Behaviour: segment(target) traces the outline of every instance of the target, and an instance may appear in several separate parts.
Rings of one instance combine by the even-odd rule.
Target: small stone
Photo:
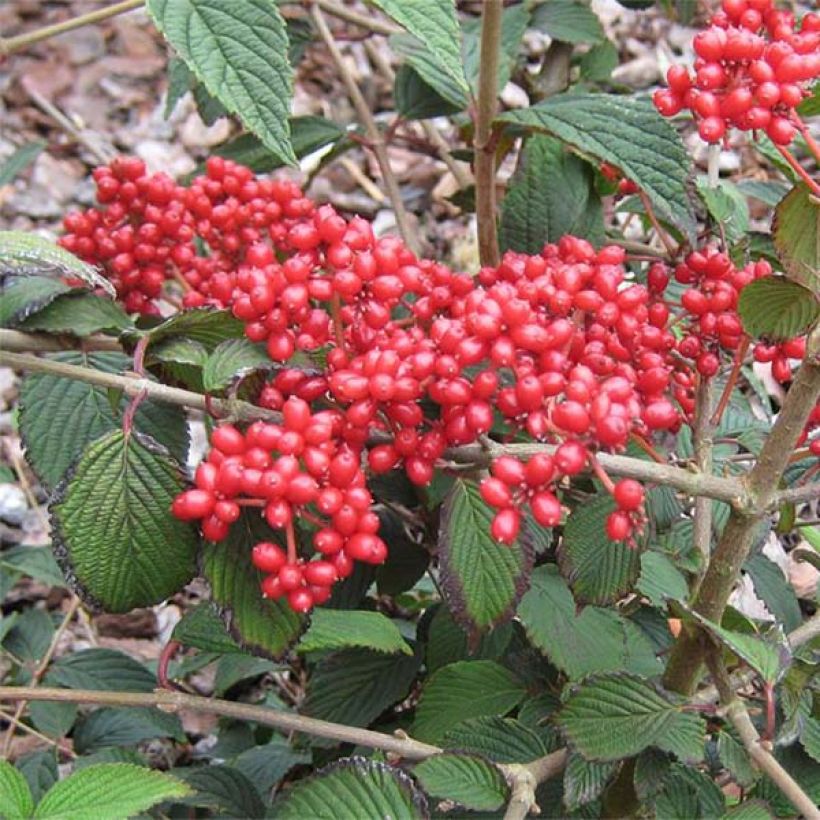
[[[501,93],[500,98],[506,107],[511,108],[525,108],[529,106],[530,102],[529,97],[525,90],[512,82],[508,82],[503,89]]]
[[[18,526],[22,523],[28,509],[28,505],[26,497],[22,490],[18,485],[9,483],[0,484],[0,518],[9,523]]]
[[[62,35],[54,41],[57,46],[63,48],[71,65],[83,65],[101,57],[106,51],[105,40],[99,26],[86,26]]]
[[[230,136],[233,129],[232,123],[228,117],[220,117],[211,127],[205,124],[197,112],[193,112],[185,121],[180,131],[180,137],[183,144],[189,148],[211,147],[225,142]]]

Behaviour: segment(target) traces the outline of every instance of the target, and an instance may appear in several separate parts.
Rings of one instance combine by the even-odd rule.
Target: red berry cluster
[[[672,66],[667,73],[668,88],[656,91],[653,102],[663,116],[672,116],[688,107],[696,118],[701,138],[710,143],[719,143],[730,126],[745,130],[764,130],[774,143],[785,146],[791,142],[801,124],[794,110],[807,94],[806,86],[820,75],[820,13],[807,13],[798,27],[793,13],[773,9],[773,0],[722,0],[722,10],[712,16],[709,27],[696,35],[692,44],[697,55],[693,74],[684,66]]]
[[[340,436],[343,428],[343,414],[330,409],[312,413],[307,401],[291,396],[282,406],[282,424],[254,422],[244,433],[229,423],[216,427],[211,436],[212,449],[195,473],[195,487],[180,494],[173,503],[172,514],[183,520],[200,520],[204,537],[217,542],[227,537],[230,525],[239,519],[242,507],[258,507],[270,526],[287,534],[287,551],[265,541],[255,546],[251,557],[255,566],[267,575],[261,586],[266,598],[286,597],[292,609],[303,612],[327,600],[334,582],[351,574],[354,561],[377,564],[385,560],[388,548],[378,536],[379,523],[361,465],[360,453],[347,446]],[[305,561],[298,555],[294,526],[297,519],[312,530],[312,547],[322,558]]]

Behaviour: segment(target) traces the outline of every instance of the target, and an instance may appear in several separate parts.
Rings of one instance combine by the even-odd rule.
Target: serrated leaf
[[[499,54],[498,78],[497,83],[499,92],[505,87],[509,80],[521,46],[522,39],[530,21],[530,12],[526,4],[519,4],[505,8],[502,13]],[[465,75],[474,97],[478,95],[482,17],[468,19],[462,26],[462,57]]]
[[[532,27],[547,33],[552,39],[570,43],[597,43],[605,37],[600,20],[590,6],[581,0],[550,0],[537,6],[533,14]]]
[[[0,760],[0,815],[8,820],[25,820],[31,816],[34,809],[34,801],[28,784],[23,774],[16,769],[6,760]]]
[[[92,443],[77,462],[71,475],[56,488],[50,504],[56,554],[64,570],[84,597],[112,612],[125,612],[137,607],[158,603],[177,591],[194,576],[199,536],[191,524],[177,520],[169,512],[172,501],[185,486],[176,463],[154,440],[134,432],[127,436],[121,431],[114,431]]]
[[[254,679],[281,668],[267,658],[257,657],[244,652],[233,651],[222,655],[218,660],[214,682],[214,693],[219,696],[224,696],[235,684],[248,680]]]
[[[118,413],[114,413],[107,390],[71,379],[45,373],[33,373],[24,377],[20,400],[20,428],[28,460],[41,482],[48,487],[54,487],[61,481],[71,465],[90,443],[122,426],[122,413],[128,400],[121,395],[117,396]],[[185,414],[181,408],[144,400],[135,414],[134,426],[137,431],[149,434],[166,446],[178,461],[184,462],[187,456],[188,436]],[[118,373],[132,366],[131,359],[119,353],[97,353],[65,352],[49,357],[58,362],[84,366],[110,373]]]
[[[647,597],[655,607],[664,607],[667,601],[673,601],[686,600],[689,592],[686,579],[669,557],[659,552],[649,551],[640,556],[641,573],[637,583],[637,590]]]
[[[285,23],[276,5],[265,0],[233,0],[229,5],[217,0],[148,0],[147,8],[158,28],[213,97],[217,99],[271,150],[289,164],[295,164],[288,125],[292,92],[292,72],[287,58],[288,41]]]
[[[654,748],[645,749],[636,759],[633,778],[633,782],[636,794],[641,801],[646,800],[655,796],[661,791],[671,770],[672,762],[671,758],[667,755]]]
[[[461,722],[447,732],[441,742],[444,748],[480,755],[494,762],[527,763],[546,755],[551,751],[538,733],[518,720],[493,716],[470,718]]]
[[[461,108],[442,96],[422,78],[418,71],[408,64],[403,64],[397,69],[394,85],[394,95],[396,110],[402,117],[409,120],[424,119],[442,116],[448,116],[458,112]]]
[[[151,692],[157,687],[156,676],[134,659],[117,650],[102,648],[91,648],[62,656],[52,663],[47,672],[46,679],[50,685],[76,689],[90,689],[116,691]]]
[[[183,337],[199,342],[211,351],[225,340],[244,337],[244,325],[227,310],[220,310],[205,307],[185,310],[174,315],[149,331],[151,347],[161,340],[177,337]]]
[[[501,807],[507,799],[509,790],[504,777],[496,766],[479,757],[463,754],[444,753],[430,757],[413,767],[413,774],[427,794],[435,798],[453,801],[467,809],[478,811],[493,811]]]
[[[168,62],[167,71],[168,84],[163,115],[166,120],[172,115],[178,103],[193,86],[195,79],[184,61],[178,57],[171,57]]]
[[[725,799],[721,790],[710,777],[694,767],[673,764],[662,789],[654,800],[654,809],[656,817],[683,817],[718,818],[722,816],[725,810]]]
[[[410,777],[399,769],[377,761],[360,758],[347,758],[325,767],[309,778],[300,781],[274,805],[275,816],[284,820],[304,820],[309,817],[318,820],[361,820],[365,818],[389,818],[393,820],[415,820],[429,816],[426,800],[414,785]]]
[[[513,632],[511,623],[503,624],[488,633],[483,634],[475,645],[470,645],[469,636],[459,624],[455,622],[446,606],[440,605],[436,609],[429,625],[425,651],[425,663],[429,673],[457,660],[500,660],[510,642]]]
[[[724,814],[722,820],[771,820],[776,816],[766,802],[761,800],[745,800]]]
[[[117,303],[106,298],[89,293],[80,292],[76,294],[70,293],[59,296],[44,308],[29,316],[20,326],[23,331],[63,334],[81,337],[102,331],[109,331],[117,334],[133,326],[133,322]]]
[[[579,67],[581,79],[590,82],[602,83],[608,81],[613,71],[618,66],[619,56],[616,46],[608,39],[593,46],[581,59]]]
[[[203,368],[202,374],[204,390],[210,393],[224,390],[232,384],[255,371],[271,369],[274,364],[268,355],[264,346],[255,344],[245,338],[228,340],[219,344],[209,356]]]
[[[518,167],[503,201],[499,231],[499,240],[502,248],[533,254],[540,253],[546,243],[555,242],[566,233],[579,236],[599,244],[604,238],[603,214],[600,201],[593,189],[593,175],[589,164],[565,149],[561,141],[549,136],[533,135],[525,143]]]
[[[0,231],[0,276],[17,273],[47,277],[66,277],[79,280],[94,288],[99,287],[106,291],[113,299],[116,295],[113,285],[92,266],[82,261],[63,248],[35,234],[21,231]]]
[[[779,276],[769,276],[752,281],[741,291],[738,302],[738,309],[745,331],[753,337],[764,337],[773,341],[785,340],[806,333],[820,315],[820,303],[816,295],[809,289],[798,283]]]
[[[3,647],[19,661],[36,663],[44,656],[50,645],[54,632],[54,625],[47,613],[41,610],[29,608],[24,611],[14,622],[3,640]]]
[[[390,547],[387,560],[376,568],[376,581],[379,594],[394,596],[412,588],[425,573],[430,563],[430,554],[424,544],[418,543],[408,535],[399,516],[390,509],[380,509],[378,513],[380,521],[380,535]],[[387,496],[394,501],[399,501],[393,496]],[[372,479],[369,486],[373,490]]]
[[[342,139],[346,132],[332,121],[318,116],[291,117],[290,124],[292,148],[296,157],[300,159]],[[283,161],[273,153],[253,134],[242,134],[217,147],[213,153],[232,160],[248,167],[256,173],[266,173],[283,166]]]
[[[333,653],[322,659],[315,667],[309,680],[305,699],[300,708],[301,713],[320,719],[357,726],[367,726],[386,709],[406,697],[421,665],[420,651],[410,657],[403,655],[388,655],[363,649],[349,649]]]
[[[650,746],[656,746],[690,762],[702,759],[705,728],[704,721],[697,715],[683,711],[683,700],[667,693],[661,694],[652,685],[632,676],[624,675],[612,675],[588,679],[570,694],[555,720],[573,748],[589,760],[612,761],[635,755]]]
[[[707,176],[699,175],[696,180],[698,191],[715,223],[721,226],[729,242],[734,243],[741,239],[748,231],[750,218],[748,205],[741,191],[731,182],[727,180],[720,180],[716,186],[710,185]]]
[[[220,542],[205,542],[202,548],[200,561],[202,574],[210,585],[212,599],[219,609],[231,635],[242,647],[253,654],[274,659],[279,659],[298,638],[305,626],[305,618],[295,613],[283,600],[263,599],[260,587],[263,576],[251,563],[251,547],[260,540],[271,540],[272,534],[259,515],[246,512],[232,527],[227,538]]]
[[[0,165],[0,187],[7,185],[11,182],[36,159],[46,146],[45,142],[41,140],[34,140],[15,149],[13,153],[2,161]]]
[[[761,599],[780,625],[787,633],[797,628],[802,622],[801,610],[793,588],[789,583],[778,565],[771,561],[760,553],[751,557],[744,564],[742,569],[751,576],[756,595]]]
[[[476,483],[459,479],[455,481],[442,506],[437,551],[440,569],[440,580],[448,607],[456,620],[472,633],[478,633],[509,619],[527,586],[527,578],[533,562],[533,552],[526,540],[526,530],[512,546],[503,545],[494,540],[489,532],[494,511],[482,500]]]
[[[0,567],[5,572],[19,573],[52,586],[63,586],[65,582],[61,571],[49,547],[37,547],[22,545],[0,552]]]
[[[386,653],[401,653],[412,656],[413,651],[403,638],[396,625],[382,613],[366,611],[332,610],[318,608],[312,613],[310,626],[297,645],[296,651],[304,652],[341,649],[351,647],[360,647]]]
[[[241,651],[239,645],[231,638],[223,621],[219,616],[214,605],[210,602],[204,602],[186,612],[174,628],[171,639],[206,652],[225,653],[233,653]]]
[[[272,741],[266,744],[253,747],[239,754],[233,761],[234,766],[244,773],[257,787],[265,795],[275,785],[295,766],[311,763],[311,756],[308,751],[295,749],[283,738],[275,737]]]
[[[138,814],[163,801],[184,797],[190,793],[190,789],[184,783],[163,773],[127,764],[102,764],[85,768],[53,786],[39,803],[33,816],[39,820],[70,817],[74,820],[108,820]]]
[[[690,161],[680,138],[671,125],[660,116],[648,99],[602,94],[563,93],[530,108],[504,113],[499,120],[549,132],[580,149],[585,154],[614,165],[644,190],[661,217],[683,229],[688,234],[693,233],[695,225],[690,201],[686,189],[686,182]]]
[[[650,676],[658,673],[661,667],[649,642],[637,626],[610,610],[588,605],[576,614],[575,602],[565,582],[559,575],[555,566],[545,565],[534,570],[531,580],[531,588],[519,605],[518,614],[532,643],[556,666],[566,672],[571,679],[580,678],[595,672],[626,670],[637,674]]]
[[[748,789],[758,779],[758,775],[744,747],[730,732],[725,730],[720,732],[717,746],[718,756],[721,762],[729,772],[736,783],[744,789]]]
[[[460,661],[441,668],[430,677],[425,684],[416,712],[413,735],[427,742],[435,742],[445,735],[447,731],[468,718],[484,716],[504,716],[522,701],[526,693],[525,687],[511,671],[493,661]]]
[[[83,754],[89,754],[108,747],[132,746],[147,740],[163,737],[170,737],[182,742],[186,739],[179,719],[176,715],[149,708],[132,707],[134,708],[99,708],[78,722],[72,737],[75,750]]]
[[[612,762],[593,762],[585,760],[580,754],[570,754],[564,772],[563,782],[564,788],[564,804],[568,811],[573,811],[597,799],[617,772],[619,767],[618,763]]]
[[[738,181],[734,186],[745,196],[754,198],[773,208],[782,200],[791,189],[789,185],[779,180],[764,180],[747,179]]]
[[[449,74],[441,71],[434,54],[429,50],[424,42],[409,34],[391,34],[389,41],[392,50],[409,66],[418,73],[421,79],[454,108],[460,111],[465,109],[469,103],[469,99],[466,89]]]
[[[56,750],[46,750],[25,755],[16,761],[17,768],[25,778],[28,784],[35,803],[39,801],[42,796],[59,778],[56,756]],[[4,813],[0,806],[0,814]]]
[[[786,195],[776,207],[772,231],[776,250],[781,260],[786,274],[791,280],[804,286],[817,295],[820,290],[820,205],[804,183],[799,183]]]
[[[436,70],[447,76],[465,96],[468,92],[468,86],[465,78],[460,47],[461,38],[454,0],[370,0],[395,22],[420,41],[430,53]]]
[[[806,753],[820,764],[820,720],[814,717],[808,717],[805,721],[800,736],[800,741]]]
[[[184,804],[211,808],[227,813],[228,817],[249,818],[263,818],[265,814],[265,806],[253,782],[241,771],[228,765],[213,765],[178,769],[175,773],[178,777],[195,789],[195,793],[183,799]]]
[[[605,604],[615,600],[631,590],[638,576],[640,565],[640,553],[623,542],[612,542],[606,535],[606,517],[616,508],[610,494],[602,494],[573,509],[565,524],[562,543],[559,553],[559,564],[562,573],[569,583],[576,598],[583,603]]]
[[[15,327],[32,315],[43,309],[60,296],[69,293],[72,289],[59,280],[41,276],[12,276],[0,279],[0,288],[3,296],[0,302],[0,327]]]

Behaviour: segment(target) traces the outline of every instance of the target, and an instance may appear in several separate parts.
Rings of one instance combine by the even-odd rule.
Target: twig
[[[359,118],[365,129],[370,145],[381,171],[382,179],[395,214],[397,228],[403,240],[414,253],[419,254],[419,245],[409,223],[408,215],[401,197],[401,192],[390,165],[385,141],[373,117],[368,105],[350,72],[328,26],[318,0],[311,0],[310,5],[311,14],[320,36],[326,46],[344,84]]]
[[[42,41],[66,32],[116,16],[138,8],[144,5],[145,0],[123,0],[123,1],[102,9],[73,17],[63,22],[39,28],[33,31],[8,38],[0,38],[0,54],[10,54]]]
[[[709,145],[708,153],[707,176],[707,183],[709,188],[717,188],[719,184],[719,168],[721,152],[721,147],[719,143]]]
[[[503,820],[523,820],[530,811],[539,812],[535,799],[535,791],[539,784],[556,776],[565,768],[568,756],[567,749],[560,749],[552,753],[528,764],[518,764],[505,766],[508,782],[511,788],[511,796]]]
[[[9,722],[11,725],[51,746],[55,747],[58,751],[62,752],[72,759],[78,755],[71,749],[57,741],[41,733],[13,715],[1,709],[0,710],[0,721],[4,720]]]
[[[38,684],[47,670],[63,634],[81,605],[80,598],[74,596],[60,625],[55,631],[49,646],[31,676],[31,685],[27,688],[35,691]],[[7,758],[14,735],[16,722],[20,720],[26,708],[26,700],[22,699],[17,705],[14,716],[14,720],[9,727],[6,734],[3,749],[3,756]]]
[[[639,190],[638,195],[643,205],[650,222],[656,234],[666,250],[670,258],[674,258],[678,252],[677,248],[661,225],[648,196],[643,190]]]
[[[820,481],[806,485],[797,487],[788,488],[776,493],[771,502],[769,509],[776,509],[785,504],[791,503],[798,504],[816,499],[820,496]]]
[[[710,421],[712,400],[712,379],[701,378],[696,391],[693,433],[693,444],[695,460],[698,470],[703,474],[711,474],[713,458],[713,429]],[[701,561],[692,592],[696,593],[707,567],[710,558],[712,538],[712,500],[706,497],[700,496],[695,497],[693,531],[693,544],[700,556]]]
[[[799,163],[788,149],[781,145],[774,143],[775,147],[781,155],[802,180],[809,188],[814,196],[820,196],[820,186]]]
[[[503,4],[502,0],[485,0],[482,14],[479,77],[474,139],[473,143],[474,153],[476,212],[480,264],[495,267],[500,262],[496,217],[496,174],[495,145],[492,139],[493,125],[497,110],[498,94],[498,70],[499,66]]]
[[[370,178],[366,176],[358,166],[348,157],[342,156],[338,161],[351,177],[355,183],[359,185],[369,197],[377,203],[382,204],[386,203],[386,197]]]
[[[98,335],[81,338],[22,332],[4,328],[0,332],[0,351],[29,352],[58,352],[70,349],[80,349],[88,351],[122,351],[122,346],[114,337]]]
[[[324,11],[333,16],[366,29],[376,34],[388,35],[399,33],[404,29],[370,15],[361,14],[348,6],[344,6],[331,0],[315,0],[316,4]]]

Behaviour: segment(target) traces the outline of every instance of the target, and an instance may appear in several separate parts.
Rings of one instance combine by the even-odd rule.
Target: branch
[[[770,509],[776,509],[785,504],[791,503],[798,504],[816,499],[820,496],[820,482],[815,482],[806,485],[788,488],[781,491],[775,494],[770,505]]]
[[[349,70],[328,26],[319,3],[315,0],[310,0],[311,15],[321,38],[325,44],[344,84],[359,118],[365,129],[370,146],[375,156],[381,172],[383,182],[394,211],[398,230],[406,245],[415,253],[419,254],[419,246],[414,233],[411,229],[398,184],[390,166],[385,141],[362,94]]]
[[[131,398],[144,392],[147,398],[162,403],[185,407],[207,413],[211,412],[241,421],[266,420],[276,422],[280,420],[279,414],[241,400],[213,399],[209,401],[205,395],[130,375],[115,374],[29,355],[4,351],[6,334],[16,332],[0,330],[0,364],[20,370],[48,373],[59,377],[68,378],[106,388],[118,389]],[[599,452],[595,458],[611,474],[669,486],[693,496],[706,496],[742,508],[746,502],[743,484],[738,479],[691,472],[685,469],[635,458]],[[536,443],[503,445],[491,441],[487,447],[477,444],[452,448],[444,452],[444,459],[459,464],[484,467],[500,455],[512,455],[522,458],[553,449],[550,445]],[[384,443],[383,435],[373,439]],[[15,334],[17,340],[24,334]]]
[[[8,38],[0,38],[0,54],[9,54],[23,49],[31,45],[69,31],[110,18],[129,11],[134,10],[144,5],[144,0],[124,0],[111,6],[92,12],[74,17],[62,22],[37,29],[33,31]]]
[[[693,440],[695,460],[699,471],[703,474],[711,474],[713,459],[713,430],[710,422],[712,399],[712,383],[710,379],[702,378],[696,392],[696,400],[693,431]],[[712,538],[712,500],[703,496],[697,496],[694,505],[693,542],[701,561],[693,591],[696,592],[708,565],[711,552]]]
[[[482,15],[478,98],[474,137],[476,213],[480,261],[482,265],[497,267],[500,261],[496,217],[496,179],[495,146],[492,136],[492,129],[497,110],[499,60],[501,37],[502,0],[485,0]]]
[[[333,16],[366,29],[376,34],[389,35],[403,32],[402,28],[381,20],[373,16],[362,14],[347,6],[342,5],[331,0],[315,0],[316,4],[324,11]]]
[[[511,796],[503,820],[522,820],[532,811],[536,813],[540,810],[536,804],[535,791],[539,784],[556,776],[565,768],[569,752],[565,749],[560,749],[552,753],[527,764],[503,764],[499,767],[504,771],[511,789]]]
[[[69,349],[78,349],[86,351],[122,351],[122,345],[112,336],[96,335],[80,338],[47,334],[27,333],[9,329],[0,329],[0,351],[29,352],[60,352]]]

